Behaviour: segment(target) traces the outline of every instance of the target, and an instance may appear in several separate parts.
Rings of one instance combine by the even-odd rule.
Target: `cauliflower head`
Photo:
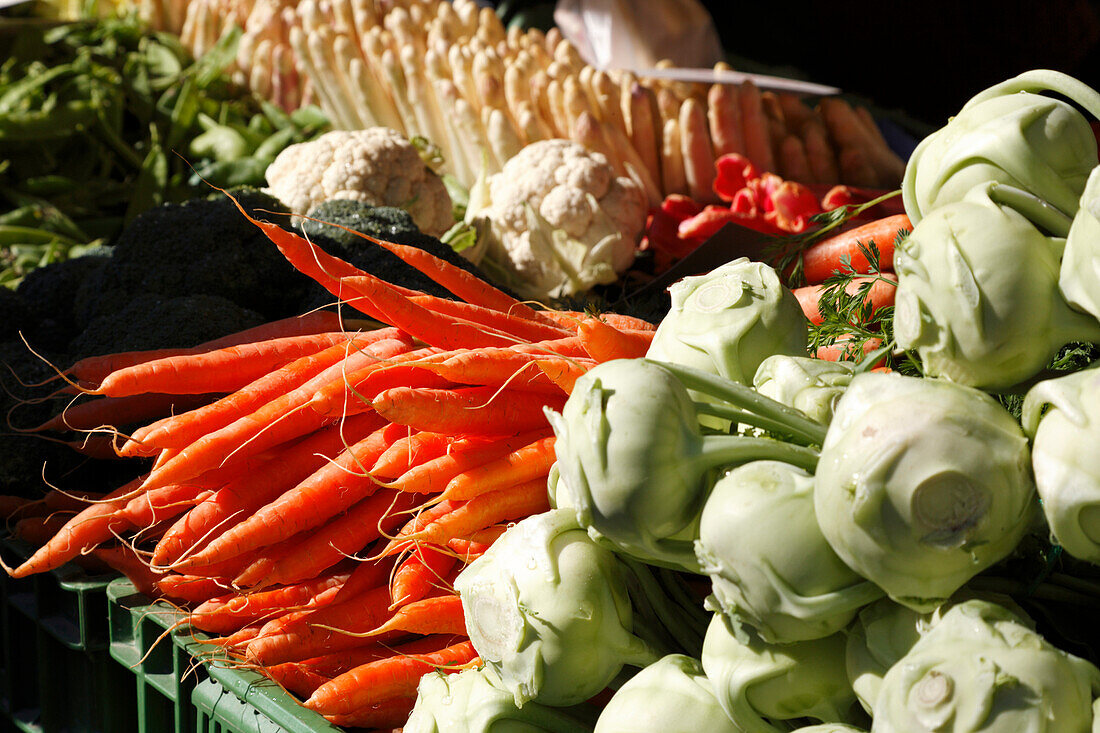
[[[420,231],[435,237],[441,236],[453,223],[451,199],[441,179],[422,161],[415,146],[399,132],[386,127],[373,127],[368,129],[331,131],[312,141],[290,145],[279,154],[267,169],[268,192],[286,204],[294,214],[303,215],[324,201],[335,199],[352,199],[376,206],[392,206],[407,209]]]
[[[529,144],[486,181],[484,197],[476,211],[470,213],[479,224],[479,234],[490,239],[485,256],[510,272],[513,287],[524,297],[544,299],[567,296],[585,291],[597,284],[611,283],[633,262],[636,243],[644,227],[648,207],[643,189],[629,178],[617,175],[605,156],[565,139],[546,139]]]

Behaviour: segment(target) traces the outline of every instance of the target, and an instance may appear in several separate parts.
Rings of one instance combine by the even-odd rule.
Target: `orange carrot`
[[[352,371],[346,371],[342,380],[336,380],[318,389],[310,400],[309,407],[319,414],[330,416],[349,415],[369,408],[369,403],[378,392],[394,386],[412,386],[399,380],[422,380],[442,384],[443,380],[423,370],[416,370],[414,366],[443,352],[432,346],[402,353]],[[385,375],[374,373],[387,370]],[[407,366],[411,369],[397,369]]]
[[[468,536],[474,532],[504,521],[520,519],[549,510],[549,500],[545,477],[526,483],[486,493],[464,502],[443,501],[436,506],[451,504],[454,508],[409,534],[399,533],[386,547],[383,554],[391,554],[408,547],[414,543],[445,544],[452,538]]]
[[[906,215],[898,214],[874,221],[834,235],[813,244],[801,253],[803,273],[807,284],[819,284],[834,273],[844,271],[842,257],[848,257],[856,273],[869,273],[869,264],[857,245],[873,242],[879,251],[879,262],[881,270],[892,270],[894,242],[900,232],[909,232],[913,226]]]
[[[505,438],[477,436],[464,436],[453,441],[447,453],[410,469],[387,485],[392,488],[400,491],[422,493],[440,493],[451,479],[463,472],[489,462],[523,446],[545,437],[549,432],[549,426]]]
[[[408,719],[416,701],[416,695],[411,696],[402,696],[376,702],[358,707],[354,712],[346,715],[335,715],[325,716],[330,723],[341,727],[375,729],[399,729]]]
[[[543,323],[550,323],[540,311],[536,311],[469,272],[420,248],[398,244],[379,239],[345,228],[349,232],[373,242],[395,254],[405,263],[424,274],[466,303],[509,314],[516,317]]]
[[[15,522],[11,529],[11,536],[35,547],[40,547],[44,545],[65,525],[69,517],[63,514],[49,514],[43,515],[23,517]]]
[[[342,332],[329,332],[247,343],[195,354],[156,359],[114,371],[105,376],[94,393],[114,397],[154,392],[170,394],[193,394],[215,392],[234,392],[276,369],[296,360],[353,339],[356,335]]]
[[[344,450],[349,441],[380,428],[385,422],[374,413],[353,418],[310,435],[290,445],[281,447],[276,455],[256,457],[252,463],[246,464],[240,475],[190,511],[167,531],[154,550],[151,560],[155,565],[165,566],[177,560],[211,531],[220,528],[224,531],[233,523],[238,523],[268,502],[273,500],[321,467],[328,459]]]
[[[546,424],[543,407],[560,411],[565,398],[557,395],[484,387],[461,388],[449,390],[398,387],[381,392],[372,402],[375,411],[392,422],[423,430],[456,434],[488,434],[509,435],[537,428]]]
[[[442,493],[442,499],[457,500],[469,499],[482,494],[539,479],[545,480],[553,463],[556,459],[554,448],[556,441],[555,436],[547,436],[487,463],[459,474],[450,480]]]
[[[320,675],[299,663],[285,663],[264,668],[263,673],[293,694],[306,699],[319,687],[329,681],[329,678]]]
[[[414,467],[445,454],[454,437],[450,434],[425,431],[415,431],[394,441],[378,458],[369,469],[371,475],[379,480],[393,479]]]
[[[572,369],[574,364],[586,368],[596,364],[593,360],[585,358],[568,359],[544,356],[502,348],[482,348],[462,352],[442,361],[423,364],[421,368],[457,384],[501,387],[506,386],[511,389],[525,391],[539,391],[560,394],[562,388],[548,377],[546,372],[555,368]],[[547,371],[539,368],[542,363],[546,363]]]
[[[308,407],[308,403],[317,387],[341,378],[344,366],[338,362],[304,384],[227,425],[208,433],[183,449],[174,457],[152,471],[145,485],[146,489],[186,480],[228,460],[241,460],[331,423],[333,419],[319,415]],[[361,350],[351,350],[343,359],[350,369],[379,360],[371,347]]]
[[[841,338],[832,344],[818,347],[815,352],[816,358],[831,361],[838,361],[852,358],[850,351],[850,347],[844,342],[848,340]],[[874,351],[882,346],[882,339],[874,338],[869,338],[863,344],[861,350],[861,355],[866,355]]]
[[[149,454],[142,448],[148,447],[154,450],[167,447],[183,448],[214,430],[221,428],[275,400],[290,393],[319,376],[335,365],[343,363],[348,352],[341,344],[295,361],[257,380],[238,391],[205,407],[175,416],[134,432],[131,440],[120,449],[120,456]],[[383,360],[407,351],[412,345],[407,336],[396,330],[383,329],[394,336],[363,345],[363,349]]]
[[[385,425],[346,449],[334,460],[326,463],[294,487],[235,526],[225,531],[196,554],[176,563],[175,567],[180,570],[236,556],[286,539],[301,531],[315,527],[362,499],[372,495],[379,486],[365,471],[404,430],[397,425]]]
[[[317,689],[303,705],[308,708],[326,715],[350,715],[359,708],[397,697],[406,697],[414,694],[420,677],[437,669],[469,664],[478,656],[470,641],[464,641],[434,653],[418,655],[400,655],[364,665],[341,675]]]
[[[391,614],[389,610],[390,598],[388,585],[358,595],[339,603],[335,603],[290,620],[258,636],[244,647],[247,661],[265,665],[301,660],[376,643],[378,638],[364,638],[352,635],[371,631],[381,625]]]
[[[118,545],[111,547],[101,547],[94,550],[93,554],[95,558],[104,562],[111,568],[124,575],[132,582],[138,592],[151,597],[157,597],[157,585],[160,575],[152,571],[144,560],[138,556],[131,547],[124,545]]]
[[[358,295],[370,300],[379,319],[402,329],[427,344],[444,348],[470,348],[495,345],[506,346],[515,342],[514,338],[490,333],[480,325],[454,316],[450,316],[419,305],[397,291],[388,283],[372,275],[366,274],[344,278],[341,282],[344,287]]]
[[[601,313],[598,317],[606,323],[616,328],[636,330],[656,330],[656,325],[637,317],[609,312]],[[567,311],[549,310],[542,312],[556,323],[570,330],[574,330],[584,321],[592,316],[586,313],[577,311]]]
[[[478,531],[466,538],[453,538],[447,542],[449,548],[457,554],[461,562],[468,564],[486,551],[499,536],[507,530],[507,524],[497,524]]]
[[[855,296],[866,283],[872,283],[863,301],[870,304],[872,312],[882,307],[894,305],[896,291],[896,277],[889,272],[876,276],[865,276],[853,277],[845,289],[848,294]],[[814,324],[820,324],[824,318],[820,311],[819,302],[827,286],[820,284],[795,288],[793,292],[807,318]]]
[[[206,601],[194,609],[188,616],[188,622],[197,629],[215,633],[228,633],[270,616],[277,611],[303,606],[322,607],[334,598],[337,588],[347,580],[349,572],[330,574],[300,583],[242,595],[234,592]]]
[[[367,553],[368,559],[357,560],[358,564],[345,584],[341,589],[336,600],[341,602],[360,594],[385,586],[395,566],[395,558],[375,557],[376,552],[372,551]]]
[[[527,319],[504,312],[468,303],[428,295],[412,296],[410,300],[414,303],[441,314],[458,318],[483,327],[494,332],[511,336],[519,342],[532,342],[560,338],[570,334],[565,328],[536,320]]]
[[[429,635],[405,641],[395,645],[371,643],[353,649],[322,655],[298,662],[304,667],[315,673],[331,679],[364,664],[398,655],[410,655],[436,652],[467,639],[465,630],[456,634],[445,633]]]
[[[43,546],[14,570],[8,570],[12,578],[20,578],[51,570],[104,542],[113,539],[115,533],[134,528],[125,520],[118,518],[117,512],[125,506],[139,488],[146,476],[141,476],[109,493],[103,501],[90,505],[73,517]]]
[[[645,356],[652,341],[655,330],[645,330],[618,328],[598,318],[587,318],[578,327],[578,334],[587,353],[598,362],[603,362],[621,358],[640,358]]]
[[[42,424],[20,432],[69,431],[87,431],[103,427],[118,427],[145,422],[181,411],[191,410],[210,403],[222,396],[218,393],[208,393],[184,395],[176,395],[155,393],[116,397],[100,397],[71,404]]]
[[[436,596],[422,598],[400,606],[392,617],[374,631],[378,633],[392,632],[396,631],[419,634],[466,634],[465,620],[460,597],[454,594],[445,594]]]
[[[403,522],[403,513],[414,508],[415,496],[384,490],[362,500],[323,526],[302,533],[263,550],[234,580],[234,586],[245,588],[299,582],[314,576],[348,556],[359,552],[382,534],[391,532]],[[361,561],[360,567],[372,564]]]
[[[444,582],[444,576],[458,563],[453,555],[425,546],[419,546],[414,548],[408,557],[398,565],[390,585],[392,606],[398,607],[425,597],[435,588],[439,588]]]
[[[157,595],[176,602],[196,605],[226,593],[228,588],[224,581],[214,578],[169,573],[161,576],[157,581]]]
[[[196,354],[236,345],[275,338],[304,335],[329,331],[338,331],[342,329],[341,317],[336,312],[320,310],[297,316],[270,322],[189,348],[165,349],[123,352],[85,358],[71,366],[65,373],[82,382],[98,384],[111,372],[158,358]]]

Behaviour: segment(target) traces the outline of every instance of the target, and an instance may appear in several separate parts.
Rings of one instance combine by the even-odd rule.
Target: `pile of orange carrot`
[[[893,271],[893,259],[895,244],[899,234],[912,230],[912,224],[906,214],[896,214],[869,222],[816,241],[800,253],[802,275],[806,284],[792,289],[807,318],[814,324],[820,324],[823,318],[819,305],[827,287],[826,280],[839,274],[855,274],[844,287],[850,295],[857,296],[863,291],[864,302],[869,304],[872,311],[894,304],[897,278]],[[819,347],[816,356],[823,359],[836,360],[842,358],[845,352],[844,344]],[[878,253],[878,270],[874,272],[862,248],[870,251],[872,244]],[[872,341],[868,348],[878,348]]]
[[[548,508],[547,477],[554,455],[554,437],[542,409],[560,410],[576,378],[600,361],[645,355],[655,327],[631,317],[533,309],[477,278],[416,248],[378,242],[449,290],[458,300],[441,299],[385,282],[327,254],[294,233],[250,218],[300,271],[322,284],[342,303],[381,325],[354,329],[333,313],[313,314],[189,350],[119,354],[83,361],[63,373],[68,385],[87,400],[35,430],[81,430],[106,438],[117,456],[144,462],[145,473],[105,494],[75,497],[51,490],[42,500],[0,502],[16,534],[39,548],[9,575],[19,579],[76,560],[103,564],[127,574],[141,590],[186,609],[186,623],[222,643],[226,658],[263,671],[335,724],[365,727],[399,727],[411,708],[420,676],[434,669],[454,670],[477,662],[451,581],[513,522]],[[133,421],[141,425],[124,436],[115,427]]]

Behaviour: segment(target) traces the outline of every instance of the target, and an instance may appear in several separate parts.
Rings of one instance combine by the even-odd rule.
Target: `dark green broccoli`
[[[79,256],[32,270],[23,279],[16,290],[29,310],[29,316],[22,328],[24,334],[36,347],[63,350],[78,331],[75,309],[76,294],[82,284],[97,277],[97,271],[110,260],[112,249],[108,247],[97,247]]]
[[[309,217],[320,221],[303,220],[302,233],[323,249],[388,282],[443,297],[453,297],[449,292],[400,260],[397,256],[367,240],[352,233],[326,223],[337,224],[373,237],[400,244],[415,246],[462,268],[484,279],[484,273],[448,246],[418,229],[407,211],[393,207],[376,207],[358,201],[336,199],[322,203],[309,212]]]
[[[139,293],[154,294],[164,298],[201,294],[222,297],[272,320],[298,314],[310,280],[294,270],[261,230],[250,223],[224,194],[219,193],[207,198],[160,206],[138,216],[118,237],[110,263],[83,284],[77,296],[77,322],[80,327],[94,318],[117,311]],[[258,217],[289,226],[287,217],[264,211],[285,212],[286,208],[276,199],[253,188],[233,191],[243,205]]]
[[[140,293],[117,312],[97,316],[69,345],[69,355],[73,361],[88,356],[124,351],[179,347],[189,347],[233,333],[260,325],[268,320],[261,314],[243,307],[223,297],[203,294],[164,297],[148,293]]]

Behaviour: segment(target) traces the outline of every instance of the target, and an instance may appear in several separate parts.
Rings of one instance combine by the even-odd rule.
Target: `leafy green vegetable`
[[[462,600],[469,637],[482,661],[497,675],[503,688],[512,694],[516,707],[531,701],[553,706],[567,706],[582,703],[606,687],[625,665],[645,666],[663,655],[634,632],[634,616],[627,588],[626,569],[613,552],[593,542],[568,511],[553,511],[524,519],[506,531],[482,556],[469,564],[453,583]]]
[[[134,14],[58,25],[32,24],[0,38],[0,55],[7,58],[0,71],[0,204],[12,207],[2,222],[45,232],[8,231],[0,250],[4,268],[0,280],[15,286],[29,269],[65,258],[73,246],[100,240],[110,242],[129,221],[152,206],[195,198],[209,193],[210,186],[263,185],[266,165],[288,143],[308,139],[327,127],[327,121],[312,112],[288,115],[230,83],[225,69],[234,61],[240,30],[230,31],[198,61],[192,60],[176,36],[147,30]]]
[[[503,688],[499,678],[491,667],[482,667],[451,674],[435,672],[422,676],[419,683],[417,701],[403,729],[407,733],[490,733],[506,729],[515,733],[582,733],[591,730],[596,708],[581,706],[565,708],[552,707],[529,701],[519,707],[510,693]]]
[[[822,448],[814,492],[815,512],[822,531],[833,550],[852,568],[884,589],[892,599],[918,611],[932,610],[972,577],[1010,554],[1030,527],[1037,508],[1027,440],[1019,425],[996,401],[981,391],[942,380],[880,373],[858,374],[840,400]]]
[[[906,212],[915,225],[939,208],[965,199],[972,188],[998,182],[1028,193],[1071,218],[1076,213],[1085,182],[1097,159],[1097,143],[1087,119],[1069,102],[1040,94],[1045,91],[1057,92],[1100,118],[1100,94],[1086,85],[1062,73],[1048,70],[1031,70],[976,94],[945,127],[924,139],[913,152],[906,168],[902,189]]]
[[[1100,459],[1095,448],[1098,425],[1096,419],[1100,414],[1100,367],[1094,365],[1088,369],[1038,383],[1025,396],[1022,419],[1024,429],[1033,440],[1032,461],[1036,485],[1044,515],[1057,542],[1072,556],[1100,565]]]
[[[669,288],[672,303],[670,313],[660,322],[647,356],[655,360],[673,362],[713,373],[742,384],[750,384],[760,362],[774,354],[804,355],[806,351],[806,320],[794,295],[782,285],[775,270],[765,264],[740,258],[717,268],[705,275],[684,278]]]
[[[557,438],[555,448],[559,478],[551,488],[553,505],[570,510],[593,538],[632,557],[661,566],[698,572],[693,543],[697,536],[699,516],[710,485],[710,470],[722,466],[769,458],[812,466],[816,459],[815,451],[768,438],[701,434],[696,408],[685,386],[667,368],[646,359],[624,359],[601,363],[579,378],[561,413],[546,411]]]
[[[701,659],[703,668],[714,687],[719,703],[737,727],[746,733],[777,733],[785,728],[775,721],[809,718],[825,722],[849,722],[857,701],[845,673],[845,634],[838,633],[823,638],[787,644],[766,644],[750,629],[738,626],[723,614],[716,613],[707,631]]]
[[[719,704],[711,684],[697,659],[680,654],[666,656],[645,668],[619,688],[605,707],[596,724],[594,733],[644,733],[650,731],[661,731],[665,733],[742,733],[742,729],[729,718]]]
[[[1001,606],[986,601],[970,600],[951,607],[884,676],[874,704],[875,730],[950,730],[962,733],[1006,733],[1022,731],[1090,731],[1093,722],[1092,701],[1100,692],[1100,671],[1089,662],[1059,650]]]
[[[893,330],[899,346],[917,351],[926,374],[989,390],[1006,390],[1037,375],[1068,341],[1100,341],[1100,326],[1094,317],[1072,310],[1058,292],[1059,262],[1065,241],[1040,231],[1023,212],[995,201],[1004,184],[989,183],[972,188],[963,200],[941,206],[920,221],[895,253],[898,289],[893,316]]]
[[[714,600],[721,611],[737,621],[753,627],[762,639],[770,643],[788,643],[824,637],[842,630],[863,606],[883,596],[882,590],[850,569],[831,549],[818,526],[813,507],[814,475],[788,464],[774,461],[755,461],[730,470],[715,483],[703,508],[698,539],[695,546],[703,571],[711,578]]]

